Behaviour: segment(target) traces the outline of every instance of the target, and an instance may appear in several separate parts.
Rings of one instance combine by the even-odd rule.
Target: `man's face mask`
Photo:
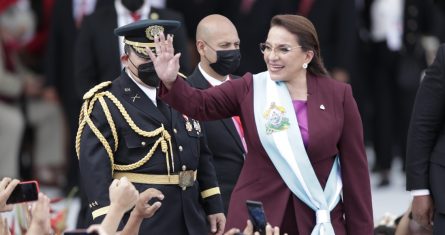
[[[136,76],[144,83],[149,86],[154,87],[158,87],[160,83],[160,80],[157,75],[154,66],[152,62],[149,62],[138,65],[140,66],[135,66],[133,62],[132,62],[130,58],[128,58],[128,59],[132,65],[136,68],[137,68],[137,74],[132,73]]]
[[[124,7],[126,7],[129,11],[134,12],[136,11],[143,5],[144,1],[145,0],[121,0],[122,3]]]
[[[209,64],[212,69],[219,74],[225,76],[232,73],[236,71],[240,64],[241,56],[240,51],[239,49],[229,50],[215,50],[206,43],[205,44],[211,49],[216,52],[217,58],[216,62]]]

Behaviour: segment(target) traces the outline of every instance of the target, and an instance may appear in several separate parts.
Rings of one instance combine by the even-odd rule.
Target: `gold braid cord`
[[[100,84],[88,92],[84,96],[85,101],[82,107],[79,119],[79,128],[76,137],[76,152],[79,159],[80,147],[80,139],[84,128],[87,124],[105,148],[112,166],[112,171],[116,170],[121,171],[128,171],[139,168],[149,160],[153,155],[159,144],[161,144],[161,149],[163,153],[165,153],[168,176],[170,172],[169,150],[170,150],[172,163],[172,171],[174,171],[174,164],[172,151],[171,136],[163,126],[152,131],[145,131],[141,129],[136,125],[127,112],[120,101],[110,92],[108,91],[97,93],[90,92],[92,91],[96,92],[112,83],[104,85]],[[98,99],[103,110],[112,133],[115,142],[114,151],[117,151],[118,141],[118,137],[116,127],[108,107],[105,101],[104,97],[109,98],[117,108],[132,130],[141,136],[150,138],[152,137],[159,136],[158,140],[155,142],[150,150],[143,158],[136,162],[131,164],[125,165],[114,164],[114,153],[108,142],[94,124],[90,118],[95,103]]]

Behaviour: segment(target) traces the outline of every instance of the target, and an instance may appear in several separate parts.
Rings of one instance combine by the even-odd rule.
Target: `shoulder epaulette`
[[[178,73],[177,72],[178,76],[183,77],[181,78],[187,79],[187,75],[186,77],[183,73],[179,72]]]
[[[107,87],[113,83],[110,81],[106,81],[97,85],[92,88],[87,92],[85,94],[84,93],[83,100],[86,100],[91,98],[100,90]]]

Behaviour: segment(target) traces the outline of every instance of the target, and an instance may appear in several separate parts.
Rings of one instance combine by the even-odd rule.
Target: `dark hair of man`
[[[329,76],[329,75],[322,61],[317,33],[313,24],[306,18],[302,16],[296,15],[277,15],[272,18],[271,23],[271,27],[276,26],[283,27],[288,31],[296,36],[297,41],[302,47],[302,51],[307,51],[312,50],[314,54],[312,61],[308,65],[308,72],[316,76]]]

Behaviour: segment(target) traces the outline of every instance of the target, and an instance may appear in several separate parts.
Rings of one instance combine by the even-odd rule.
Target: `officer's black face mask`
[[[136,11],[143,5],[144,1],[145,0],[121,0],[122,3],[124,7],[126,7],[129,11],[134,12]]]
[[[216,62],[209,64],[212,69],[219,74],[225,76],[232,73],[236,71],[240,64],[241,56],[240,51],[239,49],[229,50],[215,50],[206,43],[209,48],[210,48],[216,52],[217,58]]]
[[[154,87],[158,87],[160,83],[160,80],[157,75],[154,66],[152,62],[144,63],[136,67],[129,57],[128,59],[133,66],[138,70],[137,75],[132,72],[135,76],[136,76],[144,83],[149,86]]]

